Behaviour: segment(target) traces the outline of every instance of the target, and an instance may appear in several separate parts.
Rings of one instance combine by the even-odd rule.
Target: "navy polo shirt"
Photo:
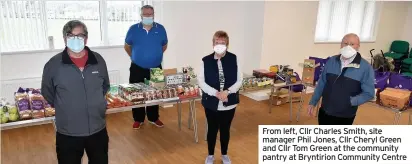
[[[163,47],[168,43],[167,34],[165,28],[161,24],[157,23],[153,23],[153,27],[148,31],[143,27],[142,23],[138,23],[131,26],[128,31],[126,36],[125,43],[132,47],[132,54],[131,58],[133,63],[141,67],[146,68],[153,68],[157,67],[161,64],[163,56]]]

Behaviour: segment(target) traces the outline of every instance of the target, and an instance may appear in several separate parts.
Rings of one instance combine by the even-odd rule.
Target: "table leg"
[[[52,120],[53,126],[55,131],[57,132],[57,127],[56,126],[55,119]]]
[[[269,113],[271,113],[272,112],[273,100],[274,89],[272,86],[271,92],[269,96],[269,102],[270,104],[269,109]]]
[[[193,118],[192,116],[194,130],[195,138],[195,142],[198,143],[198,131],[197,122],[196,109],[195,104],[195,100],[193,100],[192,103],[192,114]]]
[[[191,125],[192,119],[191,119],[193,114],[192,113],[192,108],[193,108],[192,104],[192,100],[189,100],[189,109],[188,124],[188,128],[191,129]]]
[[[178,114],[178,127],[180,131],[181,129],[181,121],[182,113],[181,102],[179,101],[177,102]]]
[[[289,102],[290,106],[289,113],[289,121],[292,122],[292,115],[293,111],[292,106],[292,86],[289,86]]]
[[[304,103],[303,98],[303,93],[304,93],[302,89],[300,96],[299,105],[297,115],[296,121],[299,122],[301,111],[303,107],[303,101]],[[305,89],[305,93],[306,93],[306,89],[304,88]]]

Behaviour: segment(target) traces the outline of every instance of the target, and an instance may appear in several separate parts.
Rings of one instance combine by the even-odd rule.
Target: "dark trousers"
[[[217,135],[218,131],[220,131],[220,135],[221,151],[222,155],[227,155],[228,148],[230,137],[230,131],[231,123],[233,119],[235,112],[236,108],[233,108],[235,109],[224,111],[215,111],[207,109],[205,109],[206,118],[208,123],[207,141],[208,143],[208,151],[209,155],[214,155],[214,153],[216,142]]]
[[[81,164],[82,158],[85,150],[88,157],[89,164],[108,164],[108,145],[109,139],[106,128],[90,136],[82,137],[77,137],[64,135],[57,132],[56,135],[56,150],[57,154],[58,164]]]
[[[145,110],[145,107],[137,108],[133,108],[132,110],[134,121],[140,122],[144,122],[146,114],[147,113],[148,120],[152,122],[154,122],[158,120],[159,116],[159,107],[160,106],[157,105],[153,106],[147,106]],[[129,83],[137,83],[144,82],[144,79],[150,80],[150,69],[143,68],[133,63],[132,62],[130,69]],[[162,69],[161,65],[157,67]]]
[[[318,121],[319,125],[352,125],[354,121],[355,117],[349,118],[345,118],[333,116],[327,114],[323,109],[324,108],[320,108],[319,111],[318,117]]]

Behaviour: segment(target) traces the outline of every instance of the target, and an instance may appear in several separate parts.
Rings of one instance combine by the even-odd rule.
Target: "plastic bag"
[[[45,117],[45,113],[44,115],[45,110],[45,106],[44,101],[45,101],[43,97],[38,90],[34,90],[30,93],[29,94],[30,105],[32,112],[32,117],[35,118],[41,118]]]
[[[391,73],[389,72],[381,72],[375,71],[375,88],[377,88],[381,90],[385,89],[387,87],[389,78],[390,78]]]
[[[403,89],[407,89],[412,91],[412,78],[407,76],[404,76],[400,74],[394,73],[395,74],[391,74],[391,76],[389,78],[389,82],[387,87]]]
[[[19,90],[15,93],[15,97],[16,107],[18,108],[19,114],[21,119],[31,119],[32,117],[32,112],[30,108],[30,102],[29,97],[25,89],[19,88]]]

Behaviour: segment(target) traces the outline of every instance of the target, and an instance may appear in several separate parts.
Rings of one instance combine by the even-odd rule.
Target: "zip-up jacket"
[[[321,107],[328,115],[345,118],[350,118],[355,116],[359,105],[363,104],[374,98],[374,71],[370,64],[358,53],[351,63],[346,66],[347,67],[342,68],[341,59],[341,55],[337,55],[332,57],[328,60],[318,81],[317,86],[310,102],[310,105],[316,105],[322,96],[322,102]]]
[[[89,136],[100,131],[106,127],[105,115],[107,103],[105,97],[106,94],[110,87],[109,78],[105,60],[97,53],[92,51],[87,47],[85,47],[88,57],[85,67],[82,72],[72,61],[66,49],[53,57],[45,64],[42,79],[41,91],[43,96],[49,104],[55,108],[55,120],[57,132],[70,136]]]

